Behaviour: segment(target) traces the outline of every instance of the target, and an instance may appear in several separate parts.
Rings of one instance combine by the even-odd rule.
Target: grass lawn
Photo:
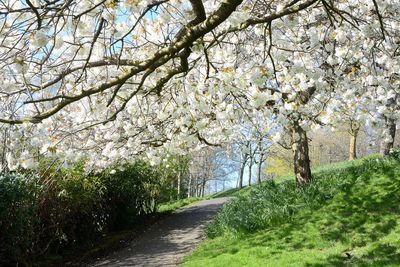
[[[321,266],[400,266],[400,164],[398,160],[371,160],[366,168],[363,161],[357,161],[353,163],[345,163],[322,168],[316,172],[322,172],[327,179],[336,172],[338,168],[344,169],[342,187],[335,196],[319,207],[311,209],[307,205],[284,223],[266,228],[252,233],[226,234],[214,239],[207,239],[191,254],[185,258],[182,266]],[[351,167],[355,169],[359,171],[350,171]]]
[[[159,205],[158,210],[159,213],[168,213],[173,212],[178,209],[182,207],[186,206],[195,202],[197,202],[204,199],[205,198],[195,197],[190,197],[192,198],[187,198],[176,200],[170,202],[164,203]]]

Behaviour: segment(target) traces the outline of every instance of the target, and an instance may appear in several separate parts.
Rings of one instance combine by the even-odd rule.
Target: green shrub
[[[190,159],[188,156],[174,155],[169,154],[169,155],[164,157],[162,161],[156,166],[156,171],[158,172],[159,190],[159,200],[161,203],[165,203],[184,198],[186,197],[186,193],[189,185],[185,182],[183,178],[188,176]],[[179,196],[177,189],[179,181],[180,183],[180,189]],[[178,177],[181,176],[180,182]]]
[[[57,179],[45,185],[41,193],[39,200],[37,215],[40,219],[40,223],[38,231],[41,244],[37,244],[40,250],[44,247],[48,247],[56,252],[59,247],[70,246],[76,244],[88,243],[100,235],[107,226],[107,211],[105,208],[105,188],[98,177],[86,177],[66,176]]]
[[[0,261],[0,265],[9,263],[18,259],[23,263],[27,261],[32,252],[35,240],[35,228],[39,219],[35,216],[37,209],[38,202],[37,201],[40,188],[37,177],[30,177],[18,174],[4,174],[0,176]]]
[[[115,168],[116,172],[111,175],[109,170],[103,174],[102,178],[107,188],[107,202],[109,206],[111,226],[114,228],[119,228],[124,227],[133,223],[137,217],[143,215],[155,212],[159,195],[159,185],[158,174],[150,164],[139,159],[132,164],[125,164]]]
[[[111,174],[110,169],[95,175],[89,175],[84,172],[84,160],[69,168],[63,168],[61,163],[50,159],[44,159],[40,164],[36,176],[31,173],[0,175],[0,265],[16,263],[29,266],[35,259],[70,248],[93,243],[102,235],[110,230],[117,230],[127,227],[141,217],[156,211],[157,204],[160,198],[160,184],[159,177],[161,169],[154,168],[144,161],[140,160],[119,166],[115,166],[116,172]]]

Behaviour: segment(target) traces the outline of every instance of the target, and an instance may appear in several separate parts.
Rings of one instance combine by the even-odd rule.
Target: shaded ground
[[[215,198],[217,199],[206,200],[198,202],[188,207],[179,210],[174,214],[150,227],[141,237],[131,243],[128,247],[114,253],[103,259],[96,262],[91,266],[176,266],[180,261],[202,238],[202,233],[205,225],[211,220],[218,210],[227,200],[227,198]]]

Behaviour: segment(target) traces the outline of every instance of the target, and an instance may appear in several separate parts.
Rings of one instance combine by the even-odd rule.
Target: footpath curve
[[[145,233],[135,240],[127,247],[95,262],[92,266],[103,267],[110,266],[114,267],[125,266],[177,266],[185,255],[193,249],[202,239],[204,227],[212,220],[218,210],[229,198],[217,198],[198,202],[187,207],[180,209],[171,215],[150,227]]]

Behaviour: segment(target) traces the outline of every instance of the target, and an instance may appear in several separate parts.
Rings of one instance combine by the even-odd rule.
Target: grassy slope
[[[173,201],[165,203],[159,205],[158,210],[158,212],[163,213],[168,213],[173,212],[178,209],[181,208],[198,201],[203,200],[203,198],[197,197],[193,197],[189,198],[186,198]]]
[[[234,197],[238,195],[248,191],[250,188],[246,186],[241,190],[240,190],[237,188],[233,188],[211,195],[211,198],[230,197]]]
[[[238,236],[225,235],[214,239],[208,239],[193,253],[186,258],[182,266],[351,266],[400,266],[400,162],[391,160],[384,163],[376,162],[372,168],[365,168],[356,172],[350,171],[351,167],[363,168],[362,160],[351,164],[341,164],[323,168],[318,171],[328,174],[333,173],[339,168],[348,168],[350,172],[342,178],[346,180],[346,186],[333,198],[319,208],[312,210],[305,208],[295,215],[287,223],[250,234],[242,234]]]

